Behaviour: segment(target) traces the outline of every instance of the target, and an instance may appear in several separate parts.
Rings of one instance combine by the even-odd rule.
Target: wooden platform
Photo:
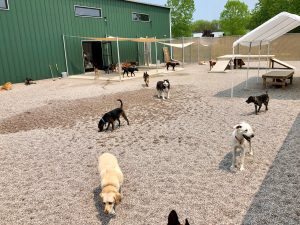
[[[288,69],[293,69],[293,70],[297,69],[293,66],[287,63],[282,61],[275,58],[272,58],[270,59],[271,67],[274,68],[274,63],[276,63],[282,66],[283,66]]]
[[[266,84],[275,85],[281,85],[283,88],[287,85],[286,80],[288,79],[290,80],[290,84],[292,84],[293,77],[294,71],[292,70],[288,71],[271,71],[267,73],[262,75],[263,81],[263,86],[265,87],[268,85]],[[271,79],[271,81],[267,82],[267,79]]]

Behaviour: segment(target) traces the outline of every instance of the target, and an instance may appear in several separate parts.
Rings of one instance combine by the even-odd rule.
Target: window
[[[148,14],[136,13],[132,13],[132,20],[135,21],[150,22],[150,19]]]
[[[0,9],[8,9],[8,0],[0,0]]]
[[[102,12],[100,8],[83,7],[81,6],[75,6],[75,15],[78,16],[85,17],[89,17],[102,18]]]

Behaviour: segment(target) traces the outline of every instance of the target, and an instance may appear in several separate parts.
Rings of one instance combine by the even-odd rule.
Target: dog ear
[[[235,125],[233,128],[235,129],[239,129],[243,127],[239,124]]]
[[[168,218],[168,225],[175,225],[180,224],[179,219],[178,221],[178,216],[175,210],[172,210],[169,215]]]
[[[115,202],[116,205],[120,203],[122,198],[120,193],[116,193],[115,198],[114,196]]]
[[[185,225],[190,225],[187,219],[185,221]]]
[[[100,198],[103,202],[103,196],[104,198],[102,191],[99,195]]]

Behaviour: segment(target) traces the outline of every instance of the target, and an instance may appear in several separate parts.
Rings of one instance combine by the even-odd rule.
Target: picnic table
[[[263,82],[263,86],[266,87],[267,85],[267,79],[271,79],[272,80],[268,82],[268,84],[275,85],[280,85],[284,88],[287,85],[286,80],[288,79],[290,80],[290,84],[292,84],[293,77],[294,71],[295,70],[290,70],[288,71],[271,71],[263,75],[262,74]]]

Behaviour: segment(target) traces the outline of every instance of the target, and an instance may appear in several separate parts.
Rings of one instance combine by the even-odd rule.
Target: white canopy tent
[[[233,43],[233,56],[231,65],[231,69],[233,69],[234,52],[234,48],[239,45],[245,46],[249,47],[248,55],[250,56],[252,46],[259,46],[259,53],[260,55],[261,45],[268,45],[268,56],[269,54],[269,46],[272,41],[283,35],[296,27],[300,26],[300,16],[286,12],[282,12],[272,18],[253,30],[248,33]],[[249,56],[248,58],[248,69],[247,73],[246,88],[247,84],[249,69]],[[232,82],[231,93],[231,97],[233,97],[233,84]],[[259,61],[259,68],[260,66],[260,59]],[[259,75],[259,70],[258,73]]]

